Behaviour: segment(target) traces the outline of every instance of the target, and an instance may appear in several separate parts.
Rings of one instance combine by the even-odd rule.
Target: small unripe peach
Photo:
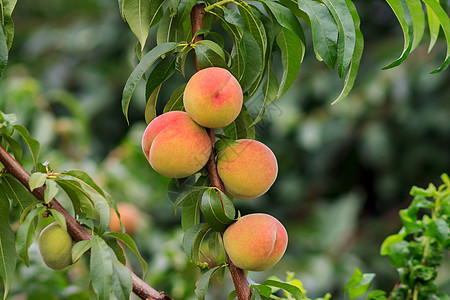
[[[63,269],[72,264],[72,246],[73,244],[71,236],[62,228],[55,222],[51,224],[44,228],[40,234],[39,241],[39,249],[44,262],[47,266],[55,270],[59,270]]]
[[[276,158],[272,151],[265,145],[259,141],[247,139],[236,140],[240,145],[233,145],[226,148],[219,153],[217,163],[218,173],[224,184],[226,190],[230,195],[239,199],[251,199],[262,195],[271,187],[277,177],[278,167]]]
[[[145,130],[142,140],[142,148],[144,153],[153,169],[162,175],[173,178],[180,178],[190,176],[197,172],[206,164],[211,152],[211,144],[210,139],[205,129],[197,124],[188,116],[186,112],[178,111],[172,111],[163,114],[151,121]]]
[[[243,96],[242,89],[237,80],[228,70],[217,67],[209,67],[201,70],[193,75],[188,82],[185,89],[183,97],[183,101],[186,111],[193,120],[202,126],[210,128],[218,128],[227,126],[235,120],[239,114],[241,110],[243,102]]]
[[[120,215],[120,219],[125,229],[126,233],[133,235],[138,229],[142,224],[143,219],[141,212],[132,204],[128,203],[118,203],[117,206]],[[113,232],[122,232],[121,226],[117,214],[112,209],[111,212],[109,227]]]
[[[256,213],[243,216],[227,228],[223,236],[224,247],[231,261],[238,267],[245,270],[256,271],[263,271],[269,269],[279,261],[287,248],[288,238],[286,230],[282,224],[275,218],[267,214]]]

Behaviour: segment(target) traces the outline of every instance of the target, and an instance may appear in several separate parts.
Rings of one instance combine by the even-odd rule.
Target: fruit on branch
[[[132,204],[128,203],[118,203],[117,206],[120,215],[120,219],[124,227],[126,232],[130,235],[136,233],[142,223],[142,215],[140,211]],[[119,219],[115,211],[111,209],[111,215],[110,219],[109,228],[114,232],[122,232],[122,231]]]
[[[288,238],[286,230],[282,224],[275,218],[267,214],[260,213],[256,213],[243,216],[227,228],[223,236],[224,247],[232,262],[238,267],[245,270],[256,271],[263,271],[269,269],[279,261],[284,254],[288,242]]]
[[[211,152],[211,143],[205,128],[201,127],[190,118],[186,112],[178,111],[172,111],[163,114],[151,121],[145,130],[142,140],[142,148],[144,153],[153,169],[162,175],[173,178],[181,178],[189,176],[197,172],[206,164]]]
[[[63,269],[72,264],[72,246],[73,244],[71,236],[62,228],[55,222],[45,227],[40,234],[39,241],[39,249],[44,262],[47,266],[55,270],[59,270]]]
[[[235,120],[239,114],[241,110],[243,102],[243,96],[242,89],[237,80],[228,70],[217,67],[212,67],[203,69],[193,75],[188,82],[185,89],[183,97],[183,101],[186,111],[193,120],[202,126],[210,128],[218,128],[227,126]]]
[[[278,167],[276,158],[272,151],[265,145],[259,141],[247,139],[236,140],[240,145],[233,145],[226,148],[219,153],[217,163],[218,173],[224,184],[226,191],[231,195],[239,199],[251,199],[263,195],[271,186],[277,177]]]

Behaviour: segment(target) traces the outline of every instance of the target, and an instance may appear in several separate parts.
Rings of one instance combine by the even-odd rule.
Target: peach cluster
[[[165,113],[157,117],[147,126],[142,139],[142,149],[153,169],[165,176],[175,178],[187,177],[199,171],[207,162],[211,154],[212,147],[210,138],[205,128],[220,128],[231,124],[239,116],[243,103],[243,93],[238,81],[227,69],[212,67],[201,70],[193,75],[187,83],[183,96],[183,102],[186,112],[176,111]],[[226,229],[223,236],[224,247],[232,262],[239,268],[255,271],[263,271],[275,265],[283,255],[287,246],[288,237],[285,228],[276,218],[266,214],[251,214],[242,217]],[[276,158],[272,151],[264,144],[255,140],[240,139],[220,152],[217,157],[217,171],[228,194],[239,199],[252,199],[263,195],[272,185],[277,177],[278,167]]]

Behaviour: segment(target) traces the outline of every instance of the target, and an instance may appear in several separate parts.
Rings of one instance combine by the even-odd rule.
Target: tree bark
[[[88,240],[92,238],[91,234],[82,227],[67,211],[56,199],[52,199],[46,206],[50,209],[54,209],[61,213],[64,217],[67,225],[68,232],[75,241]],[[30,174],[5,150],[0,144],[0,161],[3,165],[6,171],[13,176],[24,186],[29,190],[30,190],[29,184]],[[165,292],[159,292],[145,282],[130,270],[132,278],[132,291],[140,298],[146,300],[171,300],[171,298],[163,293]],[[44,198],[45,186],[37,188],[30,192],[40,201],[44,202]]]
[[[236,290],[238,300],[249,300],[251,296],[251,293],[247,278],[244,270],[239,268],[232,263],[227,254],[226,255],[231,276]],[[207,167],[210,177],[210,185],[217,188],[225,193],[225,189],[223,183],[218,174],[215,159],[216,154],[215,147],[215,128],[206,128],[211,141],[212,147],[211,154],[207,163]],[[193,8],[190,15],[191,19],[191,26],[193,35],[199,30],[203,28],[203,19],[205,12],[203,8],[200,4],[196,4]],[[200,68],[199,67],[197,58],[194,51],[194,58],[196,71],[198,72]],[[193,41],[194,43],[204,38],[203,35],[197,35]]]

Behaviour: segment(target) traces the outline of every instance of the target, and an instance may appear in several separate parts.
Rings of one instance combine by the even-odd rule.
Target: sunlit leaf
[[[430,40],[428,50],[429,53],[433,48],[437,41],[439,35],[440,25],[439,19],[438,19],[436,15],[430,7],[426,4],[427,17],[429,30],[430,34]],[[433,0],[438,3],[439,3],[439,0]]]
[[[117,299],[129,299],[132,289],[132,279],[131,275],[130,270],[119,261],[113,257],[112,261],[113,271],[113,291]]]
[[[140,43],[141,47],[141,51],[143,51],[149,31],[150,26],[151,10],[151,1],[145,0],[123,0],[123,14],[125,18],[131,29],[138,39]]]
[[[350,299],[354,299],[368,292],[370,285],[373,280],[375,276],[375,274],[371,273],[367,273],[363,274],[359,269],[355,268],[355,269],[351,277],[351,278],[344,288],[344,291],[348,293]]]
[[[197,297],[197,299],[202,300],[204,300],[209,286],[210,279],[219,268],[223,268],[223,266],[217,266],[213,268],[212,268],[206,272],[197,280],[196,285],[195,293]]]
[[[92,287],[96,294],[100,300],[106,300],[110,299],[110,295],[112,287],[113,279],[113,271],[111,251],[105,241],[96,235],[93,235],[91,242],[91,250],[90,267],[91,281]]]
[[[225,61],[225,54],[222,48],[216,43],[210,40],[201,40],[194,45],[194,48],[199,66],[200,69],[211,67],[218,67],[227,68],[227,65]]]
[[[16,248],[19,255],[28,267],[29,265],[28,250],[32,243],[33,242],[35,229],[34,221],[38,214],[44,211],[46,207],[40,206],[30,211],[22,223],[21,222],[17,231],[16,244]]]
[[[34,165],[36,166],[36,165],[38,161],[40,149],[40,145],[38,141],[36,139],[32,138],[27,129],[21,125],[14,125],[14,129],[20,134],[25,143],[28,147],[29,148],[33,158]]]
[[[74,263],[77,262],[82,255],[91,248],[91,241],[89,240],[83,240],[74,244],[72,248],[72,260]]]
[[[9,174],[2,174],[2,185],[1,185],[9,199],[13,201],[14,205],[19,205],[20,210],[22,211],[33,203],[36,202],[36,198],[30,193],[28,189],[23,186],[16,178]]]
[[[424,33],[425,27],[425,15],[423,11],[422,4],[423,3],[419,0],[408,0],[406,2],[410,12],[413,25],[414,32],[413,35],[413,42],[411,51],[413,51],[419,44],[422,39]]]

